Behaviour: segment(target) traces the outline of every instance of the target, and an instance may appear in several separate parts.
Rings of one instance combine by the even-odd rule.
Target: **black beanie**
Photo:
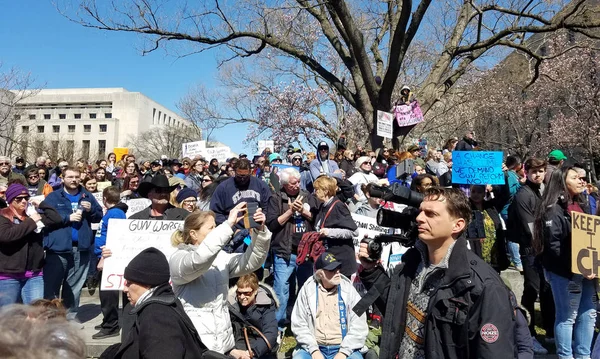
[[[124,271],[124,278],[129,281],[139,284],[149,285],[153,287],[168,283],[170,278],[170,274],[169,265],[165,255],[155,247],[149,247],[133,258],[126,267]]]

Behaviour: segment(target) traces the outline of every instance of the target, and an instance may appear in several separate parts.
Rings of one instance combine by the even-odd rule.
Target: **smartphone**
[[[244,226],[246,229],[255,228],[259,228],[260,224],[256,222],[255,222],[253,217],[259,207],[258,208],[258,203],[254,202],[251,202],[247,203],[247,210],[244,215]]]

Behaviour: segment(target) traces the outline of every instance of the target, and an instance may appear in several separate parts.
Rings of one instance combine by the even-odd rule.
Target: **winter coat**
[[[566,278],[571,279],[573,275],[571,268],[572,255],[571,244],[571,216],[568,211],[561,204],[557,203],[547,208],[543,215],[543,251],[541,255],[542,264],[545,269],[556,274]]]
[[[317,311],[317,281],[315,275],[307,280],[299,292],[291,316],[291,329],[295,336],[298,347],[303,349],[310,353],[319,350],[315,335],[315,326]],[[364,346],[368,333],[368,328],[366,320],[366,316],[364,312],[358,315],[353,310],[356,304],[360,301],[361,297],[354,287],[351,281],[346,277],[341,274],[341,296],[346,308],[347,333],[341,343],[339,351],[349,357],[354,351],[359,350]]]
[[[62,218],[62,222],[58,225],[50,226],[43,228],[44,238],[44,248],[50,252],[59,253],[68,253],[72,252],[73,245],[72,236],[72,224],[70,220],[70,216],[73,212],[70,199],[65,195],[65,190],[62,188],[49,194],[42,203],[55,209]],[[81,186],[79,187],[80,195],[79,203],[84,200],[91,203],[91,208],[89,212],[84,210],[82,213],[82,218],[77,233],[77,247],[82,251],[88,250],[92,247],[93,233],[91,227],[91,223],[97,223],[102,219],[103,211],[93,195]]]
[[[426,313],[425,334],[425,357],[429,359],[490,358],[508,359],[515,352],[514,335],[515,317],[509,291],[496,272],[480,258],[466,247],[466,239],[458,238],[450,255],[441,284],[431,292]],[[402,257],[402,263],[398,264],[394,270],[391,278],[387,276],[385,270],[380,266],[361,272],[360,277],[368,291],[364,298],[372,299],[360,303],[356,310],[360,313],[364,312],[372,301],[383,314],[383,325],[379,359],[394,359],[398,353],[404,335],[407,316],[407,302],[410,288],[422,259],[420,251],[416,248],[411,248]]]
[[[115,358],[120,359],[154,358],[158,359],[175,358],[187,358],[191,359],[202,358],[207,351],[206,346],[202,343],[194,326],[184,311],[181,302],[176,298],[170,285],[166,283],[157,287],[154,293],[142,303],[131,310],[130,314],[135,316],[134,324],[128,335],[121,345]]]
[[[203,177],[199,174],[195,173],[190,173],[184,180],[185,186],[194,190],[199,194],[202,189],[202,181]]]
[[[31,218],[27,217],[19,224],[14,223],[15,216],[10,208],[5,208],[0,211],[0,247],[0,273],[7,274],[20,274],[29,271],[38,272],[43,269],[44,263],[43,234],[35,232],[37,225]],[[46,226],[53,226],[62,222],[62,218],[55,209],[43,203],[38,208],[44,212],[40,214],[42,223]]]
[[[224,354],[234,348],[234,339],[227,304],[227,295],[229,284],[229,279],[251,273],[261,267],[267,257],[271,237],[271,233],[265,228],[263,232],[254,230],[251,235],[252,241],[244,253],[228,254],[221,249],[230,241],[233,234],[232,229],[226,221],[211,231],[199,245],[180,244],[176,252],[172,254],[169,261],[172,282],[175,294],[182,302],[185,312],[189,315],[203,342],[208,348]]]
[[[455,151],[472,151],[478,145],[476,141],[475,140],[464,137],[463,139],[458,142],[454,150]]]
[[[345,173],[347,178],[351,177],[356,171],[353,161],[349,160],[345,158],[340,161],[339,168],[343,170]]]
[[[27,184],[25,177],[21,174],[17,173],[13,171],[10,171],[7,177],[0,175],[0,184],[2,184],[8,186],[8,183],[12,183],[16,181],[17,181],[25,185]]]
[[[63,184],[63,180],[61,175],[57,173],[53,173],[50,177],[48,181],[48,184],[54,189],[52,190],[57,190],[61,189]]]
[[[312,222],[303,217],[301,223],[302,223],[301,232],[295,230],[296,224],[293,215],[287,222],[282,225],[278,222],[278,217],[284,213],[289,209],[288,201],[289,197],[285,191],[280,191],[270,197],[266,212],[267,224],[273,235],[271,244],[271,248],[275,255],[289,261],[291,254],[296,254],[299,242],[303,233],[313,230]],[[317,207],[317,201],[315,197],[304,191],[300,191],[298,196],[303,196],[303,203],[308,203],[311,208]]]
[[[507,240],[520,244],[520,250],[521,254],[525,254],[531,248],[533,235],[531,230],[535,219],[535,211],[538,205],[541,201],[541,194],[539,186],[527,181],[525,185],[521,186],[513,198],[508,208],[507,233]]]
[[[339,168],[336,162],[332,160],[329,160],[329,151],[326,156],[322,159],[320,154],[317,150],[317,158],[311,161],[309,168],[313,183],[320,175],[324,174],[340,178],[342,178],[341,173],[334,174],[335,171],[339,169]],[[323,165],[325,161],[328,167],[328,170],[326,171]]]
[[[279,305],[274,291],[270,286],[260,283],[254,303],[243,312],[237,300],[236,292],[237,286],[230,287],[228,298],[228,306],[234,331],[235,345],[235,349],[242,350],[248,350],[242,328],[246,327],[251,350],[253,354],[253,358],[275,358],[277,345],[278,328],[276,316],[276,312]],[[266,338],[269,342],[269,346],[261,336],[254,331],[248,328],[250,326],[256,327]]]

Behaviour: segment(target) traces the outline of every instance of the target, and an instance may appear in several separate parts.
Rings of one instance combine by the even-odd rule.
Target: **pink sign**
[[[417,124],[423,121],[423,115],[419,104],[416,100],[407,105],[398,105],[394,106],[393,111],[397,122],[399,127],[404,127]]]

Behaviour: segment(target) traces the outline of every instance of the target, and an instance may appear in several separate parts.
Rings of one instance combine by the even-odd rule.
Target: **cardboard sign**
[[[198,155],[202,155],[202,154],[201,150],[205,148],[206,148],[206,141],[194,141],[196,142],[191,142],[182,144],[182,157],[186,157],[193,158]]]
[[[499,151],[490,152],[478,151],[452,151],[452,158],[453,166],[452,171],[452,184],[497,185],[505,185],[505,178],[502,169],[503,152]]]
[[[580,274],[587,276],[594,274],[598,277],[600,264],[600,248],[597,236],[600,231],[600,216],[595,216],[577,212],[571,212],[571,227],[572,231],[571,238],[572,262],[572,273]]]
[[[117,147],[113,148],[113,153],[115,153],[117,162],[121,160],[123,156],[129,154],[129,149],[125,147]]]
[[[206,160],[210,160],[215,157],[220,163],[225,163],[228,158],[232,157],[230,147],[226,146],[207,148],[201,149],[201,154]]]
[[[258,154],[262,154],[265,149],[268,148],[270,149],[273,154],[274,152],[274,141],[270,140],[259,140],[258,143]]]
[[[128,209],[126,213],[126,217],[128,218],[132,216],[132,215],[141,211],[145,209],[151,205],[151,200],[144,198],[137,198],[135,199],[130,199],[123,202],[128,205]]]
[[[404,127],[414,125],[419,123],[423,121],[423,115],[419,104],[416,100],[407,105],[405,104],[394,106],[393,111],[397,122],[399,127]]]
[[[377,111],[377,136],[391,139],[393,136],[393,122],[394,114],[382,111]]]
[[[102,281],[101,290],[122,290],[124,285],[124,280],[123,276],[125,268],[130,261],[138,254],[145,249],[150,247],[154,247],[160,250],[169,259],[171,254],[175,252],[176,248],[171,245],[171,236],[176,229],[183,225],[183,221],[132,220],[128,219],[118,219],[110,218],[108,225],[106,247],[112,251],[112,256],[105,259],[102,274]]]

